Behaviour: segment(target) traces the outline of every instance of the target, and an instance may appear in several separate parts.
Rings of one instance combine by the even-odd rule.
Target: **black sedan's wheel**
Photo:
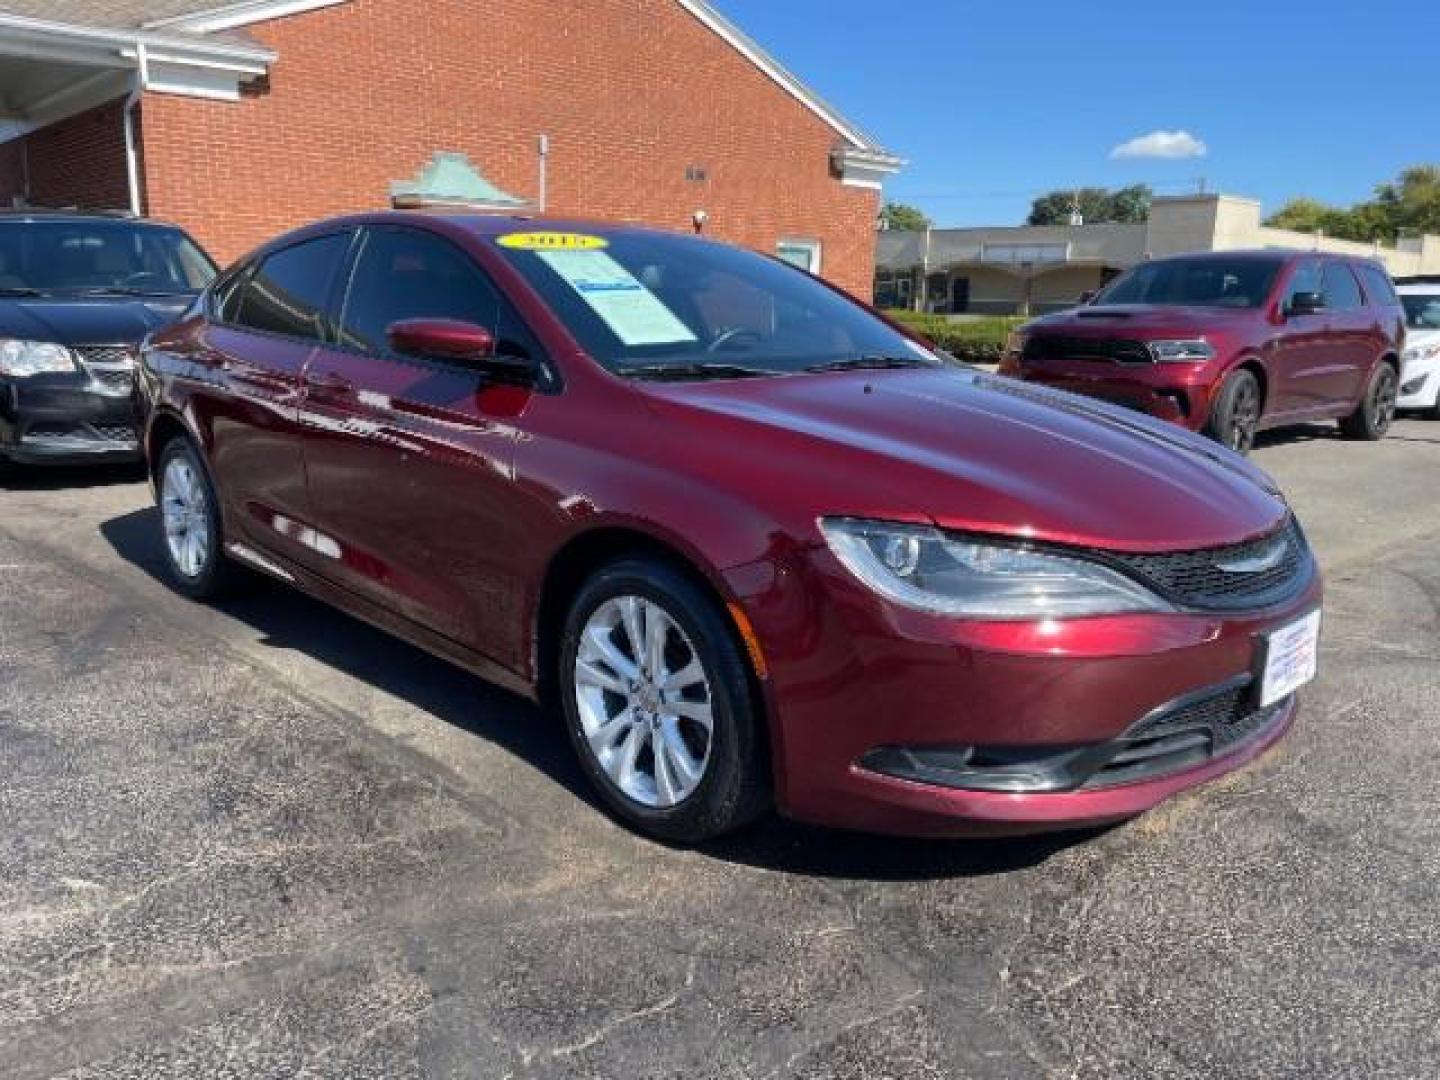
[[[582,765],[607,805],[622,820],[641,831],[672,842],[697,843],[741,827],[764,812],[770,801],[762,738],[762,719],[745,656],[724,610],[684,574],[659,559],[635,558],[614,563],[594,575],[579,592],[565,625],[557,683],[570,735]]]
[[[1213,405],[1211,415],[1205,429],[1207,435],[1239,453],[1248,454],[1253,447],[1262,412],[1263,402],[1260,385],[1254,374],[1247,370],[1241,369],[1232,373],[1226,380]]]
[[[1354,412],[1341,420],[1339,425],[1343,438],[1360,441],[1377,441],[1384,438],[1393,424],[1398,396],[1398,375],[1395,367],[1388,363],[1381,363],[1373,374],[1364,399]]]
[[[188,439],[175,437],[163,450],[158,468],[157,489],[163,532],[165,560],[173,583],[179,591],[194,599],[210,599],[221,595],[232,582],[234,567],[223,555],[221,520],[218,501],[200,456]]]

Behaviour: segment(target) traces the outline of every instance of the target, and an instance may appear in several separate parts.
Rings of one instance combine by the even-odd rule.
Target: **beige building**
[[[1440,236],[1402,239],[1397,246],[1357,243],[1263,227],[1260,202],[1240,197],[1212,194],[1155,198],[1147,222],[1048,227],[934,229],[928,232],[881,231],[878,235],[875,299],[878,306],[980,314],[1040,314],[1073,306],[1086,291],[1096,289],[1122,271],[1144,259],[1191,252],[1252,249],[1319,250],[1377,258],[1394,277],[1440,273]]]

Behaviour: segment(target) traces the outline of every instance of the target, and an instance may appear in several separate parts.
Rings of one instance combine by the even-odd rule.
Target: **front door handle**
[[[351,381],[340,373],[331,371],[307,376],[306,381],[310,388],[335,393],[349,393],[353,391],[354,385]]]

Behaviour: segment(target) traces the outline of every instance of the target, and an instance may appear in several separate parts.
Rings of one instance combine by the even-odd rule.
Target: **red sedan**
[[[627,823],[661,837],[695,843],[777,809],[798,819],[866,829],[932,835],[1055,829],[1122,819],[1251,760],[1280,738],[1295,716],[1296,691],[1314,676],[1322,586],[1303,533],[1270,480],[1238,456],[1181,429],[1100,403],[955,367],[863,306],[790,265],[701,239],[635,228],[460,215],[379,214],[326,221],[274,241],[220,277],[182,322],[152,338],[143,355],[146,437],[170,570],[180,591],[201,599],[232,585],[241,565],[273,575],[563,713],[580,760],[607,804]]]

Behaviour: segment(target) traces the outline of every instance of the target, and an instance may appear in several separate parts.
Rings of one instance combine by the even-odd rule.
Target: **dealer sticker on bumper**
[[[1318,610],[1303,618],[1268,635],[1266,642],[1266,656],[1260,707],[1267,707],[1282,700],[1313,680],[1318,672],[1318,653],[1322,615]]]

